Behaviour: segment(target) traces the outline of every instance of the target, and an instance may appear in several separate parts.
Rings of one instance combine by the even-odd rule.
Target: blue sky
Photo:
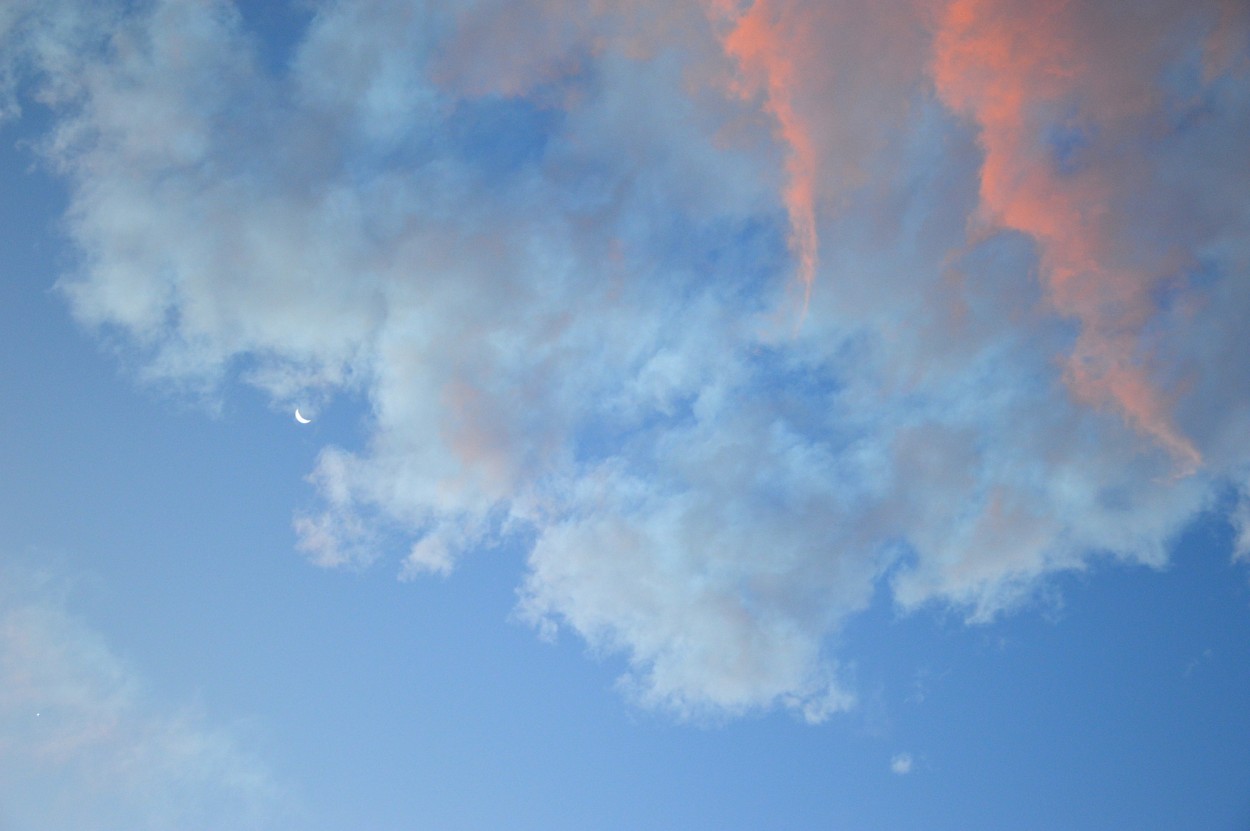
[[[965,0],[884,11],[800,0],[580,5],[549,0],[440,6],[415,3],[13,3],[0,20],[0,537],[0,829],[803,828],[1241,828],[1250,826],[1250,371],[1244,137],[1250,129],[1250,22],[1236,5],[1151,3],[1123,20],[1082,2],[1041,18],[1035,4]],[[1032,33],[1026,48],[996,49],[1018,29]]]

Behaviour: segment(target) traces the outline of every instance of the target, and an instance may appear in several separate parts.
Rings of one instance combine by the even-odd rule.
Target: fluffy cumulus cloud
[[[326,447],[311,475],[320,502],[295,516],[302,547],[315,563],[359,567],[402,546],[403,575],[450,571],[463,554],[507,537],[529,551],[519,613],[544,631],[570,630],[629,661],[624,686],[640,701],[688,715],[787,706],[815,721],[852,703],[830,636],[882,591],[902,610],[947,603],[982,621],[1030,597],[1049,576],[1104,558],[1160,565],[1181,528],[1229,492],[1250,488],[1250,347],[1241,325],[1250,313],[1250,167],[1250,18],[1237,0],[1133,3],[935,0],[882,4],[801,0],[646,2],[326,0],[282,54],[226,0],[94,4],[10,3],[0,20],[8,115],[27,98],[54,109],[41,154],[67,178],[72,197],[65,227],[81,258],[59,287],[78,319],[130,344],[150,377],[212,389],[241,378],[285,405],[351,392],[368,400],[370,433],[363,447]],[[1249,550],[1245,501],[1235,516],[1240,554]]]
[[[69,613],[51,580],[6,568],[0,596],[0,825],[7,829],[239,829],[267,827],[287,810],[286,798],[263,764],[231,732],[212,725],[194,708],[171,709],[157,702],[132,669],[119,660],[99,634]]]

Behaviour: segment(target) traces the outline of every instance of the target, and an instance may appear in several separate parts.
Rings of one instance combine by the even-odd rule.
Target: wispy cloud
[[[1176,534],[1224,488],[1249,486],[1250,378],[1242,322],[1250,311],[1243,137],[1250,127],[1244,19],[1216,4],[1155,2],[1124,12],[1093,2],[1057,6],[990,1],[875,5],[777,0],[743,3],[481,2],[459,12],[362,0],[320,5],[282,77],[263,69],[232,5],[158,3],[69,28],[31,11],[5,35],[42,90],[62,90],[44,156],[64,171],[73,192],[66,228],[83,259],[60,288],[83,323],[127,332],[151,377],[210,385],[241,377],[284,405],[352,389],[370,402],[370,436],[362,448],[326,447],[311,477],[321,501],[297,516],[302,548],[319,564],[364,566],[406,538],[405,576],[450,571],[463,553],[506,537],[531,547],[519,611],[541,629],[567,628],[630,662],[623,684],[640,701],[692,714],[788,705],[814,721],[851,704],[829,637],[883,585],[902,609],[946,602],[983,621],[1030,597],[1054,574],[1105,557],[1161,565]],[[803,328],[793,331],[793,274],[810,294]],[[66,0],[59,15],[86,14]]]
[[[890,768],[893,773],[900,776],[909,774],[913,766],[913,757],[908,753],[904,752],[896,755],[891,759]]]
[[[231,732],[213,724],[194,707],[170,708],[158,702],[133,669],[124,664],[99,634],[68,612],[47,580],[6,567],[0,598],[0,817],[14,829],[82,829],[87,828],[184,829],[267,828],[292,806],[266,768]]]
[[[1004,3],[997,0],[963,0],[948,6],[935,41],[934,73],[938,94],[951,106],[974,117],[984,152],[980,180],[981,209],[986,222],[1027,233],[1040,247],[1039,264],[1048,299],[1058,313],[1078,320],[1081,328],[1067,365],[1067,379],[1077,396],[1095,406],[1109,404],[1173,455],[1180,475],[1192,474],[1202,460],[1199,451],[1172,421],[1167,393],[1152,376],[1153,349],[1141,336],[1152,318],[1158,290],[1187,266],[1185,252],[1156,249],[1157,259],[1142,256],[1141,224],[1126,227],[1125,206],[1115,204],[1118,196],[1144,188],[1135,178],[1155,163],[1148,148],[1133,147],[1132,139],[1158,111],[1164,92],[1154,80],[1176,57],[1176,45],[1156,33],[1176,30],[1186,14],[1184,7],[1156,7],[1146,14],[1126,16],[1089,4]],[[1115,157],[1103,156],[1112,141]]]
[[[748,99],[762,93],[764,109],[776,119],[781,140],[787,148],[785,166],[787,177],[783,198],[790,224],[789,244],[797,262],[799,279],[802,285],[801,315],[806,315],[818,263],[819,243],[815,202],[817,158],[809,127],[796,108],[794,96],[798,72],[796,57],[804,46],[800,35],[811,30],[817,22],[800,4],[776,4],[770,0],[759,0],[743,10],[723,1],[710,3],[714,17],[727,18],[730,28],[723,38],[724,50],[737,61],[742,78],[733,85],[737,92]]]

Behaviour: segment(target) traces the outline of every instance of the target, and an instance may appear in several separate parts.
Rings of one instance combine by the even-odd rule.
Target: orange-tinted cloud
[[[1041,273],[1051,303],[1062,314],[1078,321],[1082,330],[1065,374],[1072,391],[1093,406],[1113,406],[1137,429],[1166,449],[1184,472],[1192,472],[1201,462],[1200,453],[1172,422],[1168,394],[1153,383],[1141,341],[1142,328],[1154,312],[1151,293],[1159,277],[1122,265],[1116,258],[1111,196],[1116,180],[1096,166],[1060,171],[1052,138],[1045,133],[1080,105],[1097,112],[1081,114],[1113,130],[1116,118],[1130,118],[1144,105],[1131,81],[1117,83],[1095,52],[1093,42],[1080,38],[1081,23],[1066,0],[1020,4],[991,0],[955,0],[945,11],[935,41],[933,73],[938,94],[946,104],[976,120],[984,154],[979,188],[984,221],[1031,235],[1039,246]]]
[[[1230,71],[1245,71],[1250,64],[1244,45],[1250,37],[1250,6],[1241,0],[1222,0],[1219,4],[1219,16],[1218,23],[1208,37],[1204,52],[1204,80],[1208,81],[1222,73]]]
[[[737,61],[741,76],[735,90],[745,98],[763,94],[765,107],[777,122],[779,134],[789,150],[786,162],[787,183],[783,195],[790,225],[789,245],[798,262],[798,274],[803,290],[802,311],[806,313],[818,260],[819,241],[815,215],[815,185],[817,173],[817,156],[808,126],[796,110],[794,102],[797,72],[794,60],[795,46],[791,34],[803,28],[799,13],[786,14],[771,0],[757,0],[744,12],[739,12],[729,0],[709,0],[709,9],[714,16],[730,21],[732,27],[722,40],[725,52]]]

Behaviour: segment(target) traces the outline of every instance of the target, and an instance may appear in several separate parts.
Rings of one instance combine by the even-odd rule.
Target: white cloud
[[[1233,554],[1236,559],[1250,560],[1250,493],[1243,492],[1231,516],[1231,520],[1234,532]]]
[[[896,755],[891,759],[890,768],[893,773],[900,776],[909,774],[913,766],[913,757],[908,753],[904,752]]]
[[[0,602],[0,820],[8,828],[46,831],[104,829],[229,829],[268,828],[288,809],[285,796],[266,768],[233,732],[212,724],[196,707],[169,708],[157,701],[134,670],[121,661],[98,633],[66,611],[47,583],[6,568]]]
[[[403,576],[448,572],[463,553],[508,535],[533,542],[519,610],[539,627],[565,627],[630,661],[623,683],[640,701],[692,714],[788,705],[814,721],[850,703],[829,637],[884,584],[902,609],[947,602],[984,621],[1032,596],[1053,574],[1105,558],[1160,566],[1174,537],[1247,462],[1250,393],[1241,323],[1247,315],[1243,183],[1229,172],[1250,112],[1234,60],[1182,92],[1140,86],[1200,53],[1147,33],[1106,31],[1095,4],[1074,4],[1065,48],[1088,51],[1091,85],[1032,85],[1029,59],[986,74],[974,59],[1015,52],[974,48],[1032,13],[1008,2],[988,30],[930,32],[910,8],[780,2],[751,53],[704,4],[481,3],[458,15],[363,0],[321,6],[283,78],[264,74],[229,4],[158,2],[97,33],[103,50],[27,49],[48,87],[69,90],[45,153],[67,173],[74,196],[67,227],[83,261],[60,285],[79,320],[128,335],[151,377],[211,386],[238,377],[267,391],[279,408],[349,389],[368,398],[371,430],[363,448],[326,447],[310,477],[321,503],[297,515],[301,546],[319,565],[362,567],[405,537]],[[809,200],[821,243],[810,309],[798,330],[789,224]],[[1020,85],[1018,123],[1004,123],[985,76]],[[1091,292],[1062,295],[1056,275],[1082,252],[1099,259],[1077,283]],[[63,30],[34,22],[10,38],[57,43]],[[1000,194],[985,187],[1001,171],[1033,186]],[[1062,209],[1087,203],[1100,222],[1073,225]],[[1176,461],[1191,444],[1203,466],[1181,478]],[[1097,38],[1132,47],[1132,59],[1099,52]],[[1194,95],[1203,102],[1202,119],[1175,115]],[[1132,92],[1136,110],[1099,105]],[[934,74],[937,47],[956,57]],[[1200,45],[1200,26],[1175,33]]]

